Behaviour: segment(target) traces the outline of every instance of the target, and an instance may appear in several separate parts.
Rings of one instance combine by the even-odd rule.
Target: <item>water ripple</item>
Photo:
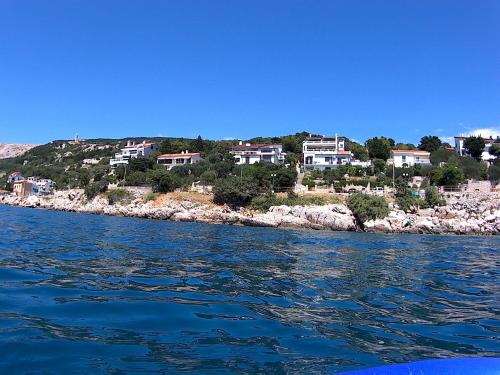
[[[394,235],[297,231],[166,222],[0,207],[0,344],[2,373],[35,371],[111,373],[128,372],[275,373],[331,372],[368,366],[430,358],[462,356],[498,356],[500,329],[499,281],[500,265],[500,239],[493,237],[467,237]]]

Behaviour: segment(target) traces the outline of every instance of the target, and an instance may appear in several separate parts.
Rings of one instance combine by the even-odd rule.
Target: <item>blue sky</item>
[[[199,133],[205,138],[248,138],[260,135],[280,135],[305,130],[321,134],[339,133],[360,141],[376,135],[388,135],[399,141],[417,142],[422,135],[435,134],[444,137],[476,130],[500,132],[500,0],[393,0],[330,0],[326,1],[262,0],[221,1],[215,0],[144,1],[108,0],[2,0],[0,4],[0,143],[43,143],[55,139],[68,139],[78,132],[83,138],[153,135],[196,137]]]

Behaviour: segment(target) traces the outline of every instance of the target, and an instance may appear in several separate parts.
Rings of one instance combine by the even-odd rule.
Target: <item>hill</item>
[[[36,144],[1,144],[0,142],[0,159],[12,158],[15,157],[20,156],[27,152],[29,150],[37,146]]]

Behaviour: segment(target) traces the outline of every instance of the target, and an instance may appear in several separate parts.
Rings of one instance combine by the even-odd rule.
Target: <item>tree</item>
[[[151,181],[153,192],[157,192],[162,193],[171,192],[182,185],[181,184],[177,176],[167,171],[163,170],[155,170],[151,178]]]
[[[214,203],[222,205],[223,204],[227,204],[233,208],[242,207],[246,206],[251,203],[252,199],[258,195],[258,188],[255,182],[248,178],[242,178],[234,176],[230,176],[225,179],[217,180],[213,188],[214,198]]]
[[[485,143],[483,137],[471,136],[464,140],[464,144],[463,145],[469,155],[477,160],[480,160],[485,147]]]
[[[500,143],[494,143],[491,147],[489,152],[491,155],[497,157],[495,158],[500,158]]]
[[[464,175],[461,169],[454,165],[450,164],[440,168],[437,168],[431,172],[430,177],[431,177],[431,181],[434,185],[443,186],[456,186],[463,181]]]
[[[443,162],[447,162],[452,158],[456,159],[457,155],[456,153],[445,148],[439,148],[438,150],[431,152],[430,156],[430,160],[433,165],[438,165]]]
[[[357,159],[361,161],[365,161],[368,160],[368,155],[367,150],[363,146],[358,143],[357,142],[346,139],[346,149],[351,151],[354,157],[354,159]]]
[[[376,137],[369,139],[365,142],[365,146],[367,147],[369,155],[371,159],[381,159],[385,161],[390,157],[391,150],[394,146],[394,142],[392,139],[383,137]]]
[[[373,163],[374,173],[375,175],[379,173],[383,173],[385,170],[386,164],[384,160],[380,159],[373,159]]]
[[[442,141],[438,138],[440,137],[434,136],[429,135],[427,136],[423,136],[420,141],[420,143],[418,146],[419,149],[425,151],[432,152],[436,151],[441,147],[442,143]]]
[[[347,198],[347,205],[360,224],[361,224],[369,220],[382,219],[386,217],[389,213],[389,210],[387,202],[383,197],[375,196],[368,195],[360,193],[356,193]]]

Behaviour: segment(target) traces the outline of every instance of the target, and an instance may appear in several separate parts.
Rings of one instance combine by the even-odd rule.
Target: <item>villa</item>
[[[34,195],[38,194],[38,186],[33,182],[26,180],[22,179],[24,180],[20,180],[13,183],[13,192],[18,196],[22,197],[26,197],[30,195]]]
[[[10,184],[12,184],[18,181],[24,180],[24,178],[20,172],[14,172],[10,174],[7,181]]]
[[[157,157],[157,164],[167,166],[165,167],[169,170],[176,166],[179,166],[189,164],[196,164],[202,160],[200,153],[190,153],[187,149],[185,152],[169,154],[163,154]]]
[[[499,136],[495,140],[492,136],[488,138],[482,137],[485,143],[485,147],[481,156],[482,161],[492,162],[496,157],[490,154],[491,147],[496,143],[500,143]],[[467,151],[464,147],[464,142],[469,136],[462,135],[454,137],[455,141],[455,151],[461,156],[467,155]]]
[[[391,159],[388,160],[387,163],[393,165],[398,168],[406,167],[410,167],[417,164],[426,165],[431,165],[430,157],[430,153],[426,151],[416,150],[404,150],[396,149],[391,151]]]
[[[279,164],[284,163],[285,155],[282,150],[283,148],[281,144],[252,144],[248,143],[244,144],[240,140],[239,145],[233,147],[230,153],[235,157],[235,163],[239,165],[248,164],[252,164],[260,162],[269,162],[275,164]]]
[[[336,136],[334,137],[310,137],[304,140],[303,144],[304,164],[304,170],[318,169],[322,170],[326,169],[335,168],[340,165],[351,164],[352,155],[351,151],[345,149],[345,138]]]
[[[154,142],[149,142],[143,141],[142,143],[136,144],[132,141],[129,140],[124,148],[121,149],[121,152],[115,154],[115,158],[110,160],[110,164],[113,168],[118,165],[124,165],[128,164],[129,160],[135,158],[140,158],[149,156],[158,149],[158,144]]]

